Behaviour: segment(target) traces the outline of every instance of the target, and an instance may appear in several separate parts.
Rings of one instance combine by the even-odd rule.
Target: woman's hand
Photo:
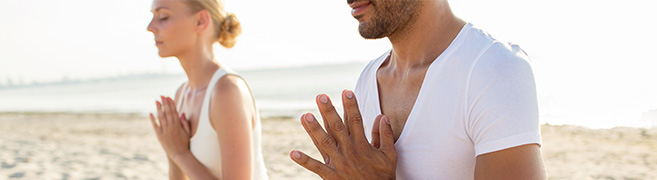
[[[183,113],[179,118],[174,101],[168,97],[161,96],[162,102],[156,101],[157,115],[157,123],[156,119],[152,113],[150,115],[152,125],[159,141],[169,158],[175,162],[177,158],[191,152],[190,151],[189,147],[191,135],[189,121],[187,121]]]

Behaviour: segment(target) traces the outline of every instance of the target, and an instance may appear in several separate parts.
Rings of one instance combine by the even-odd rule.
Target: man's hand
[[[354,93],[345,89],[342,94],[344,110],[344,123],[337,113],[328,96],[324,94],[318,95],[316,99],[319,109],[325,124],[326,132],[320,125],[315,117],[310,113],[302,115],[301,122],[303,126],[322,155],[325,161],[324,163],[314,159],[303,153],[295,150],[290,152],[290,157],[297,163],[307,169],[317,174],[324,179],[395,179],[397,156],[392,132],[389,119],[383,115],[379,115],[375,120],[372,132],[372,140],[371,144],[367,142],[364,132],[362,119]]]

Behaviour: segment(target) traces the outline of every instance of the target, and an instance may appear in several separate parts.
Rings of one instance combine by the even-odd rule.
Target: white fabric
[[[216,71],[208,85],[201,110],[197,129],[190,141],[190,149],[195,158],[212,172],[217,178],[222,179],[222,171],[221,148],[217,133],[210,123],[209,116],[210,111],[209,107],[211,94],[216,83],[220,78],[227,74],[237,75],[229,69],[222,67]],[[255,127],[252,132],[252,145],[253,149],[252,164],[252,178],[255,180],[267,180],[268,178],[261,148],[261,125],[259,115],[256,108],[257,117],[255,121]],[[178,111],[180,111],[187,87],[186,85],[179,97]]]
[[[521,145],[541,143],[539,129],[537,99],[533,74],[526,54],[517,46],[500,42],[481,30],[467,23],[450,45],[429,67],[415,103],[402,132],[395,145],[398,153],[397,179],[474,179],[475,156]],[[390,50],[382,56],[370,62],[360,76],[355,91],[364,120],[365,130],[368,140],[371,140],[371,132],[374,118],[381,113],[376,76],[376,72],[384,61],[388,59]]]

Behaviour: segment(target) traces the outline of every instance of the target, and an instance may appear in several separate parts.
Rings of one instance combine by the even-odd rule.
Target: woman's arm
[[[167,156],[169,167],[169,179],[172,180],[187,180],[187,178],[180,168],[168,157]]]
[[[212,93],[212,97],[210,103],[210,120],[213,127],[217,133],[221,146],[222,172],[223,179],[252,179],[252,159],[253,153],[252,140],[253,122],[256,117],[256,112],[251,93],[243,79],[233,75],[227,75],[219,80]]]
[[[156,125],[156,120],[151,113],[151,120],[159,141],[166,153],[168,157],[181,171],[181,173],[177,172],[174,174],[170,175],[170,178],[176,178],[173,176],[182,176],[186,175],[191,179],[218,179],[203,165],[193,156],[189,148],[189,140],[190,136],[189,132],[186,132],[180,117],[178,117],[174,101],[168,97],[162,97],[162,103],[157,102],[158,110],[158,116],[157,121],[161,122]],[[176,168],[169,170],[172,171],[176,171]]]
[[[189,148],[189,140],[191,136],[191,130],[188,121],[181,121],[182,118],[178,116],[177,108],[176,104],[181,103],[177,98],[175,102],[170,97],[162,97],[161,102],[156,102],[157,112],[157,120],[152,113],[150,117],[154,129],[159,141],[167,155],[169,167],[169,179],[173,180],[188,179],[187,177],[194,179],[218,179],[204,166],[193,156]],[[183,85],[176,91],[176,98],[180,96]]]
[[[219,179],[212,174],[207,168],[196,159],[189,150],[188,153],[180,154],[177,156],[172,158],[174,163],[180,168],[182,176],[179,178],[185,178],[185,174],[188,178],[194,180],[206,180]],[[174,176],[170,175],[170,179],[174,179]]]
[[[223,179],[251,179],[252,171],[252,149],[251,134],[255,117],[255,110],[251,94],[245,82],[239,77],[229,75],[219,80],[212,93],[212,97],[210,103],[210,121],[218,136],[221,146],[221,150]],[[189,149],[189,139],[180,138],[184,128],[178,116],[174,101],[170,98],[163,98],[162,104],[158,106],[158,118],[160,122],[160,127],[155,122],[155,118],[151,117],[156,133],[170,160],[170,179],[183,178],[186,176],[190,179],[219,179],[218,177],[214,177],[212,173],[195,158]]]
[[[169,166],[169,179],[172,180],[186,180],[187,178],[182,171],[167,155],[168,162]],[[177,90],[174,97],[175,106],[176,108],[179,107],[179,104],[181,100],[177,98],[181,95],[183,87],[185,87],[187,83],[183,83]]]

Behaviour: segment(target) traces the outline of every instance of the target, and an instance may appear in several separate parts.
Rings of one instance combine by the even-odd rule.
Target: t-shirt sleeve
[[[536,88],[533,73],[526,54],[518,46],[496,43],[483,54],[473,66],[469,80],[466,103],[467,132],[474,144],[476,156],[517,146],[529,144],[541,144]]]

